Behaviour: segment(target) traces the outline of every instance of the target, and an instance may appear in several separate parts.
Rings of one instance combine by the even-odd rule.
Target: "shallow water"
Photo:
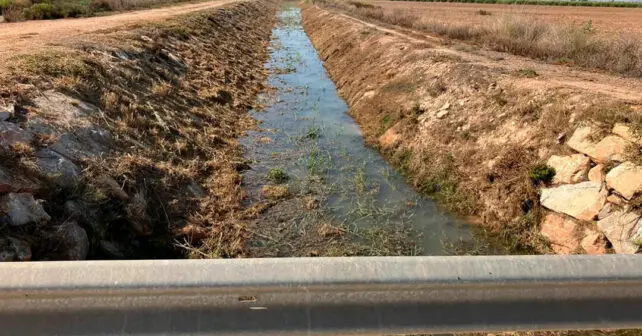
[[[464,221],[442,211],[430,200],[415,192],[393,168],[374,150],[366,146],[359,126],[346,113],[348,106],[338,95],[335,85],[328,77],[316,51],[301,25],[301,10],[293,4],[285,4],[280,15],[281,21],[273,31],[270,58],[266,66],[270,73],[268,84],[271,88],[260,96],[259,102],[267,107],[252,112],[253,117],[260,121],[260,130],[250,132],[242,141],[252,168],[244,174],[244,183],[250,194],[247,206],[262,199],[260,188],[269,182],[266,176],[270,169],[279,168],[290,177],[287,183],[294,192],[294,197],[301,197],[311,193],[323,195],[321,206],[326,215],[331,217],[333,221],[356,227],[386,226],[404,224],[417,231],[416,242],[421,250],[417,254],[434,255],[445,254],[444,242],[472,240],[470,228]]]

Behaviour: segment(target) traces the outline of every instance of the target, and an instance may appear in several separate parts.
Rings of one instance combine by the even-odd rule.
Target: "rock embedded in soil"
[[[43,148],[36,153],[36,163],[42,173],[57,184],[64,187],[70,188],[76,185],[79,179],[79,168],[74,163],[63,156],[49,149]]]
[[[73,161],[82,161],[80,160],[101,156],[109,152],[111,141],[111,136],[108,131],[96,126],[90,126],[74,130],[74,133],[67,133],[60,135],[54,144],[49,148]]]
[[[129,196],[120,186],[116,180],[109,176],[105,175],[101,175],[96,181],[98,185],[102,187],[106,190],[107,194],[118,199],[123,200],[128,200]]]
[[[607,202],[611,203],[616,205],[623,206],[628,202],[616,194],[612,194],[607,197]]]
[[[5,121],[11,118],[13,114],[13,106],[8,106],[6,107],[0,107],[0,121]]]
[[[642,145],[642,138],[633,131],[628,125],[620,123],[616,123],[614,127],[613,128],[612,133],[613,133],[619,136],[628,141],[635,143],[639,145]]]
[[[605,171],[605,167],[603,164],[599,164],[589,170],[588,177],[589,181],[597,182],[600,183],[604,182],[606,176]]]
[[[7,237],[0,239],[0,262],[19,261],[30,261],[32,258],[32,253],[30,245],[26,242],[15,238]]]
[[[543,236],[549,241],[554,252],[558,254],[571,254],[576,252],[580,246],[580,242],[577,236],[578,224],[576,220],[564,216],[556,213],[551,213],[546,216],[541,224],[540,233]]]
[[[98,113],[99,109],[95,106],[73,98],[61,93],[53,91],[46,91],[33,99],[33,103],[38,111],[40,115],[49,116],[56,116],[46,122],[64,129],[86,127],[92,125],[89,117]]]
[[[581,246],[587,254],[592,255],[597,255],[606,254],[607,250],[606,246],[607,242],[605,237],[603,233],[590,229],[586,229],[584,233],[584,237],[580,243]]]
[[[38,182],[31,179],[25,176],[18,175],[14,172],[11,172],[1,167],[0,168],[0,193],[4,194],[10,192],[25,192],[34,193],[40,190],[41,186]]]
[[[596,143],[590,139],[591,135],[595,133],[593,129],[589,126],[579,127],[574,133],[571,138],[567,141],[567,145],[573,149],[579,152],[587,155],[599,163],[607,163],[613,161],[624,161],[627,149],[630,143],[619,136],[609,135],[604,138],[600,141]]]
[[[628,200],[632,199],[636,194],[642,191],[642,167],[636,165],[627,161],[612,169],[606,176],[606,181],[607,185]]]
[[[10,174],[4,170],[5,169],[0,168],[0,193],[6,193],[12,191],[13,191],[13,179],[12,179]]]
[[[605,204],[609,192],[599,183],[588,181],[583,183],[562,185],[554,188],[543,188],[541,191],[540,203],[545,207],[551,210],[569,215],[577,219],[591,221],[596,217]]]
[[[639,247],[633,240],[636,236],[640,227],[640,214],[633,212],[621,209],[616,211],[615,211],[605,218],[598,221],[598,227],[605,235],[611,243],[616,253],[627,254],[634,254],[638,252]]]
[[[441,111],[437,112],[436,116],[439,120],[440,119],[444,117],[449,114],[449,111],[447,110],[439,110]]]
[[[6,222],[11,226],[20,226],[32,223],[48,222],[51,218],[44,210],[41,204],[35,200],[32,194],[26,193],[10,193],[0,198],[0,209],[4,214]]]
[[[123,259],[127,257],[127,255],[123,250],[125,249],[116,242],[104,241],[104,240],[99,242],[99,245],[100,249],[107,257],[115,259]]]
[[[74,221],[71,221],[57,228],[57,233],[61,248],[62,249],[61,254],[62,259],[69,260],[85,260],[89,252],[90,244],[88,236],[85,230]]]
[[[576,154],[568,156],[559,156],[555,155],[551,156],[547,162],[547,165],[555,169],[556,173],[553,180],[553,184],[560,184],[575,183],[585,181],[587,173],[590,167],[590,159],[586,156],[582,154]]]
[[[20,128],[17,124],[10,122],[4,121],[0,121],[0,147],[6,150],[11,149],[11,147],[19,143],[30,144],[33,140],[33,134],[29,131]]]

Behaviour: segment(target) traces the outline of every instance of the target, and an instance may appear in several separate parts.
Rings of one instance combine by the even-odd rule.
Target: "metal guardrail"
[[[0,335],[172,334],[215,334],[219,335],[398,334],[479,331],[628,328],[642,327],[642,258],[635,256],[610,255],[603,256],[400,257],[137,261],[32,262],[0,264]]]

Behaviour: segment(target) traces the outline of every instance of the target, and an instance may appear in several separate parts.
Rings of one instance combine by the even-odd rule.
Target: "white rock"
[[[578,229],[578,224],[575,220],[566,217],[557,213],[549,213],[544,219],[541,224],[540,233],[543,236],[549,241],[554,252],[558,254],[571,254],[575,252],[579,249],[580,243],[579,238],[576,233]]]
[[[587,155],[599,163],[607,163],[611,161],[624,161],[627,148],[630,143],[622,138],[614,135],[607,136],[600,141],[596,143],[589,139],[594,132],[590,126],[578,127],[571,138],[567,141],[567,145],[573,149],[579,152]]]
[[[559,156],[555,155],[551,156],[547,162],[547,165],[555,169],[556,173],[552,183],[556,184],[573,183],[585,181],[586,179],[586,175],[590,167],[590,159],[586,156],[582,154],[576,154],[569,156]]]
[[[437,118],[440,119],[446,116],[449,112],[448,110],[443,110],[439,111],[436,115]]]
[[[592,255],[599,255],[607,253],[606,244],[606,240],[604,234],[600,232],[587,228],[584,233],[584,237],[580,243],[581,246],[587,254]]]
[[[609,192],[599,183],[588,181],[576,184],[568,184],[553,188],[543,188],[541,191],[540,203],[545,207],[554,211],[564,213],[581,220],[591,221],[596,217],[605,204]]]
[[[604,182],[606,176],[604,170],[605,170],[605,166],[603,164],[599,164],[589,170],[588,177],[589,181],[598,182],[600,183]]]
[[[606,176],[607,185],[628,200],[632,198],[638,193],[642,191],[642,167],[636,165],[628,161],[619,165],[610,171]]]
[[[632,240],[636,235],[640,227],[640,215],[634,212],[628,212],[624,210],[617,210],[605,218],[598,221],[598,227],[606,236],[611,243],[616,253],[627,254],[634,254],[639,250],[639,246],[635,244]]]
[[[617,135],[628,141],[637,143],[638,145],[642,145],[642,138],[632,130],[631,129],[628,125],[621,123],[616,123],[614,127],[613,128],[612,133],[613,133]]]

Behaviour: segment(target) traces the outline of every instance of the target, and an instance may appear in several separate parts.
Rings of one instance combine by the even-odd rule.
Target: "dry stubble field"
[[[373,4],[380,6],[387,12],[392,12],[401,10],[408,11],[425,19],[448,24],[468,24],[479,26],[496,21],[498,17],[507,16],[523,17],[528,19],[558,24],[576,24],[580,25],[590,21],[596,32],[618,34],[623,33],[642,34],[642,8],[577,7],[518,5],[461,3],[382,1],[374,1]],[[480,15],[479,10],[485,10],[492,15]]]

